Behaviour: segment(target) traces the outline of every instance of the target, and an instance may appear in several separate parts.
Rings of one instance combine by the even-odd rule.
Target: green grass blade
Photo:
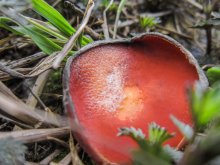
[[[68,22],[59,12],[43,0],[32,0],[32,5],[34,10],[40,14],[40,15],[46,19],[53,25],[58,29],[64,34],[68,37],[70,37],[73,33],[77,32],[76,31]],[[93,41],[93,40],[87,37],[83,36],[81,41],[80,42],[81,45],[84,46]]]
[[[42,51],[49,55],[53,53],[61,50],[62,48],[58,45],[52,41],[50,39],[35,31],[27,28],[25,28],[26,30],[26,32],[36,44]]]
[[[33,9],[46,19],[52,24],[56,27],[67,36],[69,37],[76,31],[67,21],[59,12],[43,0],[32,0],[32,3]]]
[[[22,35],[22,33],[18,31],[14,28],[8,25],[8,23],[11,23],[12,22],[16,24],[13,20],[7,17],[0,17],[0,27],[12,32],[13,33],[17,35]]]
[[[42,33],[38,30],[40,29],[34,29],[34,27],[32,26],[27,25],[25,26],[18,26],[20,25],[18,23],[14,21],[10,18],[5,17],[1,17],[0,20],[0,27],[4,28],[14,33],[14,34],[21,35],[28,35],[35,43],[41,50],[47,54],[52,54],[53,52],[60,51],[62,48],[58,45],[48,38]],[[12,23],[19,25],[15,27],[7,25],[7,23]]]
[[[29,17],[24,17],[28,22],[32,24],[38,29],[54,37],[67,41],[67,38],[56,32],[57,31],[52,30],[46,26],[45,27],[45,22],[43,22],[41,23],[40,21],[33,19]]]

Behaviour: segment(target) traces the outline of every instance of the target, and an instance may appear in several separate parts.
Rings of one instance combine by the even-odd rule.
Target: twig
[[[73,47],[75,42],[80,35],[83,31],[85,27],[88,22],[92,12],[93,6],[94,8],[94,4],[93,0],[89,0],[87,7],[87,10],[84,18],[79,28],[76,32],[76,33],[71,36],[69,40],[65,45],[61,52],[57,55],[56,59],[53,64],[53,68],[57,69],[60,65],[60,64],[65,57],[71,50]]]
[[[207,64],[201,67],[203,68],[201,69],[206,70],[217,65],[213,64]]]
[[[74,140],[73,139],[72,133],[70,132],[69,144],[70,148],[72,161],[72,165],[84,165],[80,159],[77,152],[76,147],[74,144]]]
[[[25,163],[24,161],[24,165],[40,165],[38,163],[30,162],[26,161]]]
[[[89,34],[92,38],[97,40],[102,39],[102,35],[101,35],[93,30],[93,29],[88,26],[86,26],[85,29],[85,33]]]
[[[8,132],[1,132],[0,136],[0,140],[2,139],[11,137],[15,139],[16,141],[20,141],[24,143],[30,143],[42,141],[48,140],[47,139],[48,136],[59,137],[63,137],[69,134],[69,128],[67,127],[62,127],[64,128],[60,128],[44,129],[34,129],[24,130]]]
[[[71,161],[71,153],[67,154],[59,163],[61,165],[69,165]]]
[[[50,163],[60,152],[61,151],[56,149],[55,151],[45,158],[38,163],[41,165],[46,165]]]
[[[69,145],[64,141],[54,137],[47,137],[48,140],[51,140],[62,146],[66,148],[69,148]]]
[[[7,73],[2,71],[0,71],[0,81],[4,81],[9,80],[15,78],[15,77],[14,77]],[[27,77],[25,75],[32,71],[34,69],[32,68],[16,68],[12,70],[16,70],[14,71],[18,72],[24,75],[24,77]],[[16,77],[16,79],[17,78],[19,77]]]
[[[18,59],[20,60],[15,60],[7,63],[6,65],[11,68],[13,68],[22,67],[27,65],[35,61],[43,58],[43,57],[47,56],[45,53],[41,52],[34,54],[24,58]]]
[[[68,125],[66,120],[65,117],[59,116],[61,115],[55,114],[51,115],[50,112],[47,112],[39,110],[32,111],[32,108],[29,107],[25,104],[21,102],[19,102],[14,99],[10,98],[5,95],[1,93],[0,94],[0,110],[5,114],[9,114],[7,115],[12,116],[16,119],[23,122],[24,123],[34,126],[37,124],[42,122],[44,125],[51,126],[57,126],[59,127]]]
[[[180,36],[181,37],[192,40],[194,39],[190,36],[180,33],[179,33],[176,31],[165,28],[159,25],[156,25],[156,27],[162,29],[162,30],[166,30],[166,31]]]
[[[0,70],[7,73],[13,77],[24,79],[25,77],[26,76],[22,74],[4,65],[0,63]]]
[[[64,5],[68,7],[69,5],[71,8],[72,9],[79,14],[84,15],[84,12],[79,8],[75,5],[74,4],[74,3],[67,0],[67,1],[64,2]]]
[[[17,95],[16,97],[13,92],[3,83],[0,81],[0,93],[2,93],[11,98],[17,101],[17,102],[21,102],[21,101],[18,97],[17,99]]]
[[[168,10],[169,11],[164,11],[153,13],[148,12],[142,13],[141,12],[140,16],[145,17],[160,17],[168,15],[172,13],[172,11]]]
[[[29,90],[30,92],[30,94],[27,100],[26,104],[30,106],[31,107],[35,108],[37,104],[38,101],[42,107],[46,110],[48,109],[43,102],[39,97],[40,96],[47,81],[49,75],[51,71],[52,70],[48,70],[46,71],[40,75],[38,77],[33,87],[33,89],[30,89],[30,87],[26,86]]]
[[[109,39],[109,33],[107,19],[106,14],[109,9],[113,3],[114,1],[115,0],[111,0],[106,8],[103,13],[103,17],[104,23],[102,25],[103,30],[106,41],[107,40]]]
[[[206,54],[209,55],[210,55],[212,48],[212,28],[211,27],[207,27],[206,30],[206,34],[207,42],[206,40],[207,44],[206,49]]]
[[[61,1],[62,0],[57,0],[51,5],[54,7],[60,3]]]
[[[98,40],[102,38],[102,36],[96,32],[91,28],[89,26],[85,26],[85,33],[87,33],[94,39]],[[73,4],[75,3],[68,1],[66,1],[65,0],[64,5],[72,7],[70,8],[72,9],[79,14],[83,16],[84,16],[84,12],[79,8],[75,5]],[[92,18],[96,19],[98,18],[96,18],[91,15]],[[71,20],[70,22],[72,22]]]
[[[200,10],[203,10],[203,6],[197,2],[193,0],[185,0],[192,5]]]
[[[22,128],[25,128],[30,129],[34,128],[34,127],[27,124],[22,123],[18,121],[16,121],[12,119],[0,114],[0,117],[18,126]]]

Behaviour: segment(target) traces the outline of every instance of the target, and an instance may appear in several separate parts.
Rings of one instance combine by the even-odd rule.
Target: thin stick
[[[64,141],[54,137],[47,137],[47,139],[53,141],[58,144],[66,148],[69,148],[69,145]]]
[[[26,76],[16,71],[15,70],[8,67],[0,63],[0,70],[7,73],[13,77],[24,79],[25,77]]]
[[[26,124],[30,124],[30,125],[34,126],[40,122],[44,123],[45,125],[49,126],[51,125],[60,127],[61,126],[66,126],[67,124],[66,118],[56,114],[39,110],[32,111],[31,108],[22,102],[19,102],[14,99],[8,97],[2,93],[0,93],[0,109],[4,114],[8,114],[9,116],[13,116],[14,118],[19,120]]]
[[[19,102],[21,102],[21,100],[16,96],[14,94],[5,84],[0,81],[0,93],[2,93],[11,98]]]
[[[40,52],[35,54],[34,54],[27,57],[21,58],[22,59],[12,61],[6,64],[8,66],[11,68],[23,67],[24,66],[34,62],[35,61],[40,59],[48,55],[44,54],[46,53]]]
[[[67,154],[59,163],[59,165],[69,165],[71,161],[71,153]]]
[[[71,132],[70,131],[70,135],[69,142],[70,150],[72,161],[72,165],[84,165],[80,158],[79,157],[77,152],[76,147],[74,143],[73,137]]]
[[[0,117],[18,126],[22,128],[32,129],[34,127],[20,122],[18,121],[16,121],[7,117],[0,114]]]
[[[115,0],[111,0],[107,7],[106,8],[103,13],[103,18],[104,22],[102,26],[105,38],[107,41],[109,38],[109,33],[107,19],[106,14],[109,9],[113,3],[114,1]]]
[[[60,152],[61,151],[56,149],[55,151],[45,158],[38,163],[41,165],[45,165],[50,163]]]
[[[199,3],[193,0],[185,0],[192,5],[200,10],[203,10],[203,6]]]
[[[6,138],[12,137],[13,138],[17,141],[20,141],[24,143],[30,143],[42,141],[48,140],[47,137],[49,136],[58,137],[62,137],[67,136],[69,132],[69,128],[67,127],[62,127],[64,128],[60,128],[42,129],[34,129],[24,130],[8,132],[1,132],[0,136],[0,140]]]
[[[79,28],[76,32],[76,33],[72,35],[68,42],[67,42],[62,50],[57,56],[53,64],[53,68],[56,69],[60,66],[60,64],[65,57],[66,57],[73,47],[75,42],[80,35],[83,31],[88,22],[92,12],[93,7],[94,9],[94,4],[93,0],[89,0],[87,7],[87,11],[86,12],[85,17],[82,22]]]
[[[128,0],[121,0],[121,1],[118,8],[115,21],[114,28],[113,39],[117,38],[116,37],[118,24],[120,15],[122,10],[124,6],[127,1]]]
[[[35,108],[37,104],[38,101],[40,104],[45,110],[48,109],[41,99],[38,97],[40,96],[47,81],[49,75],[51,71],[52,70],[48,70],[46,71],[40,75],[38,77],[33,87],[33,89],[30,89],[30,87],[26,86],[30,92],[30,94],[27,100],[26,104],[30,106],[31,107]]]

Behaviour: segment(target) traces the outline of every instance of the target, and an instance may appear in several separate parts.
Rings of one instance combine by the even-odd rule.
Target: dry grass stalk
[[[68,154],[57,164],[62,165],[69,165],[71,162],[71,153]]]
[[[69,132],[69,128],[67,127],[62,127],[64,128],[59,128],[41,129],[36,129],[24,130],[8,132],[2,132],[0,135],[0,140],[3,139],[11,137],[15,139],[16,141],[20,141],[24,143],[30,143],[42,141],[48,140],[47,138],[48,136],[57,137],[63,137],[67,136]]]
[[[94,3],[93,0],[89,0],[87,6],[83,21],[82,22],[79,27],[77,31],[71,36],[69,40],[64,46],[60,53],[57,55],[56,59],[53,64],[53,68],[57,69],[60,65],[60,64],[62,61],[68,54],[72,49],[75,43],[78,38],[82,33],[88,22],[91,15],[92,11],[94,7]]]
[[[34,126],[40,123],[43,123],[43,125],[52,126],[62,127],[67,125],[67,120],[63,117],[59,115],[55,114],[51,112],[46,112],[39,110],[32,111],[32,108],[29,107],[25,104],[14,99],[8,97],[2,93],[0,93],[0,107],[1,111],[10,116],[12,116],[17,119],[21,121],[26,124],[30,124],[30,125]]]
[[[48,140],[53,141],[58,144],[64,147],[69,149],[69,145],[64,141],[54,137],[47,137]]]
[[[46,71],[38,76],[36,81],[35,82],[35,83],[31,91],[32,91],[29,95],[28,100],[27,98],[26,104],[33,108],[33,110],[36,106],[38,101],[35,97],[34,95],[39,96],[40,96],[47,81],[49,75],[51,71],[49,70]],[[33,91],[33,95],[32,93]]]
[[[72,165],[84,165],[80,158],[79,157],[77,152],[76,147],[74,143],[73,137],[71,133],[70,134],[69,142],[71,157],[72,161]]]
[[[55,151],[45,158],[38,163],[41,165],[46,165],[50,163],[58,154],[59,156],[60,150],[56,149]]]

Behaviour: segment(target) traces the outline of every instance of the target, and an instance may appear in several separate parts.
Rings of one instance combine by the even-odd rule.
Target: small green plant
[[[217,82],[220,81],[220,67],[218,66],[214,66],[216,67],[212,67],[208,69],[206,73],[210,83],[212,85]],[[220,24],[220,21],[219,22]]]
[[[160,22],[159,19],[152,17],[140,17],[139,20],[140,25],[142,29],[146,30],[147,29],[151,29]]]
[[[34,43],[44,52],[47,54],[51,54],[62,49],[62,47],[68,40],[70,36],[76,32],[76,31],[60,13],[55,9],[43,0],[31,0],[31,5],[34,10],[48,21],[43,21],[28,17],[23,15],[17,11],[13,9],[9,9],[7,5],[1,5],[0,10],[8,17],[0,17],[0,27],[8,30],[17,35],[21,35],[27,38],[31,38]],[[80,45],[85,46],[93,40],[87,37],[83,36],[79,39]]]
[[[111,11],[116,11],[117,9],[117,5],[114,1],[108,10]],[[110,0],[102,0],[101,6],[105,8],[109,5]]]
[[[128,136],[135,140],[138,144],[140,148],[140,149],[133,152],[134,158],[133,163],[139,165],[143,164],[147,162],[150,164],[161,164],[168,165],[171,159],[170,155],[168,154],[161,144],[167,140],[168,139],[172,137],[172,135],[167,132],[166,129],[161,127],[155,123],[151,123],[149,126],[149,134],[148,138],[144,138],[146,137],[140,129],[136,129],[132,127],[130,128],[121,128],[119,134],[117,135],[122,136]]]

